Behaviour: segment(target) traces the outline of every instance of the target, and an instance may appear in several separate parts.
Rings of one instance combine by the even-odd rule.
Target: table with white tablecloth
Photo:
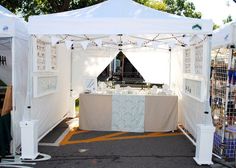
[[[92,94],[80,94],[80,129],[88,130],[105,131],[114,131],[137,132],[163,132],[172,131],[177,129],[178,107],[178,96],[169,96],[147,95],[136,95],[128,94],[124,95]]]

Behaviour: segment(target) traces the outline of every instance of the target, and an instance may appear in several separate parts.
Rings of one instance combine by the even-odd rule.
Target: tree
[[[105,1],[103,0],[23,0],[22,6],[19,8],[18,13],[21,13],[26,19],[27,20],[30,15],[47,14],[61,12],[70,10],[77,9],[93,5]]]
[[[20,8],[21,6],[21,1],[19,0],[1,0],[1,5],[5,7],[9,10],[14,13],[16,13],[16,10]]]
[[[201,18],[201,13],[196,11],[195,6],[192,2],[188,2],[187,0],[158,0],[160,1],[154,0],[137,0],[137,2],[138,2],[145,5],[158,10],[164,11],[169,13],[178,15],[183,16],[195,18]]]
[[[21,15],[27,20],[30,15],[46,14],[66,11],[85,7],[99,3],[104,1],[106,0],[1,0],[1,4],[13,12]],[[201,13],[195,11],[195,7],[193,3],[186,0],[159,0],[161,1],[153,0],[134,0],[137,2],[153,8],[158,10],[165,11],[169,13],[196,18],[201,18]]]
[[[151,0],[147,0],[144,4],[145,5],[158,10],[162,11],[166,11],[167,7],[167,5],[162,1]]]
[[[233,21],[232,16],[230,15],[225,19],[223,21],[224,25],[225,24],[230,22]]]
[[[195,5],[191,2],[186,1],[188,0],[163,0],[163,1],[167,6],[166,12],[182,16],[190,17],[195,18],[201,18],[201,14],[200,12],[196,12]]]
[[[220,26],[214,23],[213,28],[213,30],[215,30],[219,28],[220,28]]]

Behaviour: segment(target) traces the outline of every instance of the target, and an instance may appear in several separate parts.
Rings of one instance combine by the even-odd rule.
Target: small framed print
[[[87,92],[95,92],[97,89],[97,78],[84,78],[84,91]]]

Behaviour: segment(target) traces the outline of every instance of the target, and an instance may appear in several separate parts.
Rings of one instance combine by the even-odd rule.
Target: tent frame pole
[[[171,67],[172,65],[172,50],[173,49],[169,48],[169,88],[171,85],[171,77],[172,71],[171,73],[172,69]]]
[[[16,156],[16,142],[15,137],[16,139],[15,132],[15,123],[16,125],[15,121],[14,123],[15,119],[16,105],[15,100],[16,102],[15,95],[15,85],[16,87],[15,78],[15,53],[16,55],[15,49],[16,45],[15,47],[15,37],[13,37],[15,36],[11,37],[11,42],[12,48],[11,52],[12,62],[12,80],[11,78],[12,82],[12,108],[13,106],[12,113],[12,117],[11,121],[12,125],[11,127],[13,140],[12,138],[12,147],[11,151],[12,149],[13,156]]]

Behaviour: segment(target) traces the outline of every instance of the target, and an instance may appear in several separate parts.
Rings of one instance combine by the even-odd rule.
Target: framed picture
[[[188,79],[184,79],[184,93],[193,98],[202,102],[203,100],[203,96],[202,92],[203,88],[203,81],[199,80]]]
[[[56,46],[52,46],[51,43],[42,40],[36,39],[35,38],[34,44],[35,44],[33,48],[33,55],[34,65],[33,63],[34,68],[34,72],[57,72],[57,62],[58,58],[57,55],[57,51]]]
[[[34,97],[39,97],[47,95],[53,93],[57,91],[57,84],[58,80],[56,75],[36,75],[38,76],[34,76],[34,82],[33,80],[34,84],[33,82],[34,88]]]
[[[97,78],[86,78],[85,76],[84,81],[84,91],[87,92],[95,92],[97,89]]]
[[[47,67],[47,60],[46,62],[47,56],[47,46],[46,42],[37,39],[36,42],[34,49],[34,71],[39,71],[37,72],[44,71],[45,71]]]

